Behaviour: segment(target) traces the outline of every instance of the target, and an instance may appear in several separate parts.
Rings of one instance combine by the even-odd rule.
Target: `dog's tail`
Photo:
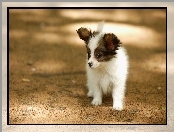
[[[97,28],[97,32],[102,32],[104,24],[104,21],[100,21],[102,22],[99,22]]]

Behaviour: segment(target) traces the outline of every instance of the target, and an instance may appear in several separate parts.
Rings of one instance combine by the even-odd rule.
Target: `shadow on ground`
[[[34,10],[10,9],[9,20],[9,81],[9,118],[10,124],[99,124],[166,124],[166,35],[166,14],[165,10],[93,10],[69,10],[57,9]],[[79,39],[76,30],[80,27],[85,26],[95,30],[96,25],[100,20],[105,20],[105,27],[106,31],[115,33],[120,39],[127,50],[129,57],[130,65],[125,102],[125,109],[121,111],[112,110],[112,99],[110,94],[104,97],[102,105],[95,107],[90,104],[91,98],[86,98],[86,73],[85,68],[86,50],[83,41]]]

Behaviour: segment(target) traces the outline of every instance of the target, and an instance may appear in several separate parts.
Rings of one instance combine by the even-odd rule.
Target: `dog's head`
[[[84,28],[82,27],[77,30],[78,36],[79,34],[80,39],[84,40],[84,41],[86,45],[88,57],[88,63],[91,68],[97,68],[105,62],[109,61],[114,58],[115,58],[116,53],[117,55],[116,51],[120,45],[121,43],[117,36],[112,33],[102,33],[103,25],[103,23],[99,23],[98,28],[97,26],[97,31],[93,31],[93,33],[90,29]]]

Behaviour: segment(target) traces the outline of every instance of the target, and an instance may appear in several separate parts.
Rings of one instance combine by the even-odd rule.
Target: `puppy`
[[[102,32],[104,23],[103,21],[98,24],[97,29],[97,30],[92,32],[90,29],[81,27],[77,30],[76,30],[78,34],[80,39],[81,39],[85,42],[87,50],[87,60],[86,64],[87,74],[87,85],[89,92],[88,90],[87,96],[89,97],[93,97],[92,104],[95,105],[101,105],[102,103],[102,97],[103,95],[108,93],[112,93],[113,101],[113,109],[118,110],[123,110],[123,101],[125,93],[127,76],[128,74],[128,57],[126,51],[122,46],[120,41],[115,34],[111,33],[106,33]]]

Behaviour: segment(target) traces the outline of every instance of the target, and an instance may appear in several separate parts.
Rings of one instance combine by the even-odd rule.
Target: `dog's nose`
[[[88,63],[90,67],[93,65],[92,62],[90,62]]]

